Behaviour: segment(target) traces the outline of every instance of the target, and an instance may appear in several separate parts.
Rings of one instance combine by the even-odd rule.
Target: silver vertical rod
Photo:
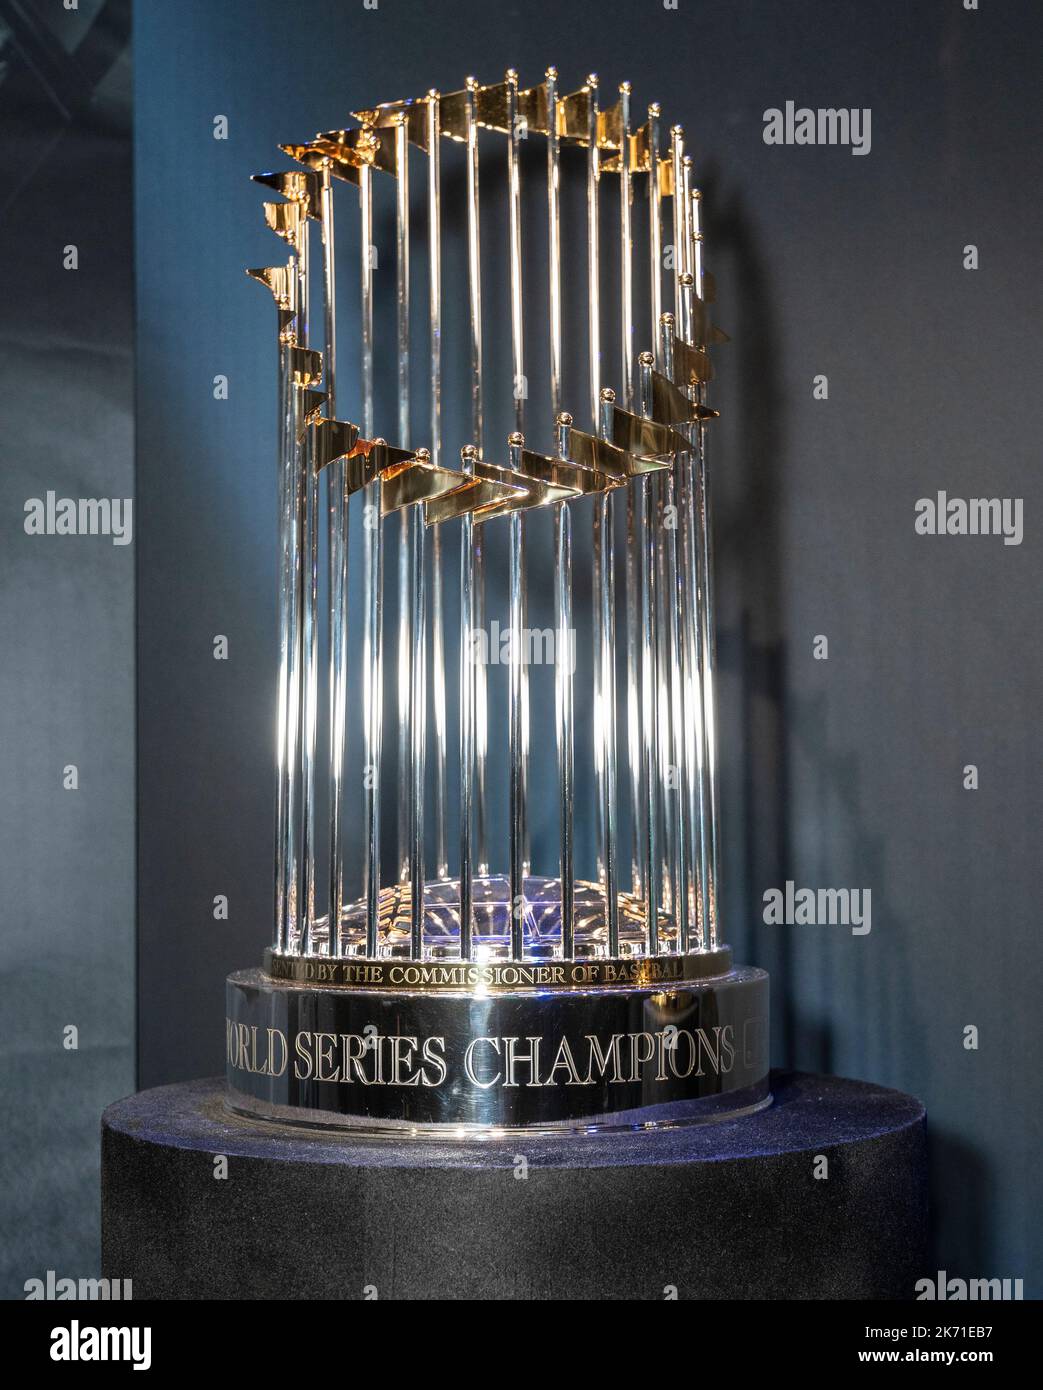
[[[625,592],[627,704],[627,748],[631,809],[631,892],[640,899],[644,894],[641,847],[643,836],[643,812],[641,782],[641,736],[639,614],[639,556],[640,542],[636,495],[639,485],[632,483],[627,487],[626,510]]]
[[[597,811],[597,865],[599,882],[605,893],[611,955],[618,947],[618,897],[614,874],[614,837],[613,826],[615,787],[610,771],[615,739],[614,700],[609,697],[613,682],[614,638],[612,534],[613,510],[611,495],[595,497],[593,519],[593,581],[594,689],[595,719],[593,732]],[[599,205],[600,162],[598,143],[598,75],[590,74],[586,80],[589,91],[587,189],[588,219],[588,319],[589,375],[592,429],[603,434],[606,421],[610,436],[614,393],[608,393],[603,409],[600,351],[600,228]]]
[[[683,560],[684,530],[680,518],[685,487],[681,479],[690,469],[690,459],[683,453],[676,456],[673,469],[663,479],[664,492],[676,521],[666,534],[667,548],[669,636],[671,684],[670,699],[671,718],[669,752],[677,771],[676,795],[671,798],[675,819],[674,911],[678,927],[678,947],[683,953],[696,944],[699,904],[702,898],[701,816],[695,814],[698,783],[687,731],[691,721],[692,704],[697,697],[686,690],[687,653],[683,615],[686,604],[692,601],[691,581]],[[671,380],[674,374],[673,357],[674,315],[662,313],[662,247],[659,136],[659,106],[655,104],[649,108],[650,180],[650,273],[653,340],[660,369]]]
[[[598,210],[598,196],[600,173],[599,149],[597,142],[598,108],[598,76],[591,73],[586,80],[589,91],[588,114],[588,167],[587,190],[588,214],[588,324],[589,380],[592,428],[597,429],[600,407],[600,230]]]
[[[409,881],[410,780],[407,774],[411,754],[410,735],[411,681],[410,677],[411,635],[406,615],[410,604],[410,513],[407,508],[399,511],[397,686],[399,799],[398,804],[398,879],[400,884]],[[407,121],[404,116],[395,127],[396,175],[396,279],[398,390],[398,445],[409,448],[411,435],[409,334],[410,330],[409,150]]]
[[[668,775],[672,765],[674,776],[664,775],[665,831],[670,854],[671,907],[677,926],[679,951],[687,952],[691,936],[691,889],[694,845],[687,805],[683,712],[683,649],[680,617],[682,602],[676,523],[665,531],[663,614],[665,621],[667,685],[665,689],[667,738],[662,739]],[[662,494],[672,517],[677,518],[677,497],[672,470],[661,478]]]
[[[326,409],[327,418],[335,418],[336,410],[336,305],[334,212],[331,160],[323,160],[321,171],[320,202],[321,234],[322,238],[325,348],[323,363],[325,389],[327,398]]]
[[[308,426],[303,447],[302,608],[303,680],[302,703],[303,857],[304,879],[304,899],[301,911],[301,954],[311,955],[314,937],[316,890],[316,751],[318,704],[318,624],[317,620],[319,480],[316,465],[315,430]]]
[[[474,573],[471,540],[474,524],[472,516],[466,515],[464,521],[461,549],[460,612],[460,955],[466,962],[473,958],[473,841],[472,837],[473,799],[475,666],[478,659],[474,641]],[[462,468],[465,473],[472,473],[479,453],[475,445],[467,445],[461,451]]]
[[[523,432],[527,386],[524,364],[524,313],[522,299],[522,247],[520,153],[521,132],[518,109],[518,74],[513,68],[506,72],[508,143],[508,182],[511,326],[516,432]],[[517,748],[523,835],[522,880],[529,869],[530,856],[527,819],[524,814],[524,805],[527,794],[529,737],[529,685],[527,664],[520,659],[517,669],[520,707],[519,743]],[[524,517],[517,511],[510,518],[511,542],[519,573],[520,608],[519,642],[526,625],[527,596],[524,563]]]
[[[362,427],[364,438],[372,439],[374,430],[373,411],[373,234],[372,167],[364,164],[359,171],[360,209],[360,243],[361,357],[363,421]]]
[[[329,632],[329,731],[330,737],[328,947],[331,956],[340,955],[340,926],[344,902],[343,785],[346,728],[347,583],[348,561],[348,507],[343,464],[337,461],[326,469]],[[326,417],[336,418],[336,304],[334,215],[331,162],[325,159],[321,171],[320,207],[322,236],[325,334],[324,379],[326,390]]]
[[[524,955],[524,906],[525,876],[528,866],[528,830],[526,814],[528,734],[528,675],[523,648],[526,604],[524,546],[524,518],[519,511],[510,516],[510,603],[512,643],[510,715],[511,803],[512,956],[519,960]],[[522,247],[518,93],[518,74],[511,68],[506,73],[508,144],[508,203],[511,331],[516,430],[510,438],[511,467],[519,469],[527,387],[524,371],[524,328],[522,294]]]
[[[411,600],[411,548],[410,535],[413,510],[403,507],[399,512],[398,560],[397,576],[399,620],[397,638],[397,692],[399,793],[398,802],[398,880],[400,884],[408,883],[411,810],[410,778],[408,772],[411,755],[410,715],[412,698],[411,661],[411,630],[408,616]]]
[[[705,751],[705,723],[703,710],[704,662],[701,615],[703,602],[700,575],[697,503],[692,451],[677,455],[675,478],[682,528],[682,618],[687,795],[693,857],[690,887],[697,894],[695,907],[699,949],[705,948],[708,940],[709,864],[709,795]],[[689,342],[691,329],[691,292],[687,280],[687,219],[684,194],[684,148],[682,127],[676,126],[671,129],[671,152],[673,184],[674,300],[675,319],[664,316],[664,352],[675,330],[680,338]],[[681,431],[693,444],[696,436],[693,427]]]
[[[575,905],[574,850],[574,750],[573,717],[574,695],[573,683],[572,544],[571,512],[568,503],[563,501],[556,506],[554,521],[554,555],[556,641],[555,660],[555,680],[560,809],[561,954],[564,959],[571,959],[574,954]],[[563,459],[569,458],[572,416],[564,411],[557,415],[557,456]]]
[[[404,448],[409,448],[411,426],[410,409],[410,319],[409,152],[407,121],[404,117],[395,128],[396,172],[396,296],[398,411],[398,444]]]
[[[418,961],[423,955],[424,897],[425,875],[424,848],[424,787],[426,724],[426,596],[424,542],[425,530],[422,512],[414,514],[412,530],[412,563],[411,628],[413,640],[412,657],[412,713],[411,784],[412,806],[410,849],[410,957]],[[427,452],[419,449],[418,458]]]
[[[296,641],[295,636],[296,608],[294,587],[296,572],[296,525],[297,390],[291,377],[290,356],[295,341],[291,329],[280,331],[278,366],[280,430],[280,448],[278,464],[278,522],[279,548],[278,619],[280,661],[278,674],[276,843],[275,864],[275,947],[281,951],[288,950],[295,911],[295,889],[297,870],[296,836],[293,831],[297,768],[295,735],[297,696],[295,672]],[[290,256],[291,303],[295,304],[298,273],[296,257]]]
[[[716,695],[716,639],[710,477],[706,446],[706,427],[700,423],[697,427],[697,510],[700,532],[699,558],[701,563],[703,683],[703,725],[709,799],[708,933],[711,950],[717,945],[720,919],[719,840],[719,782]],[[703,269],[700,194],[692,191],[686,177],[686,205],[689,211],[689,245],[691,260],[689,271],[692,276],[694,292],[703,298]],[[705,401],[705,387],[697,390],[697,400]]]
[[[658,361],[661,365],[660,343],[662,303],[662,246],[659,137],[660,105],[653,102],[648,109],[649,181],[649,272],[652,340]]]
[[[596,667],[595,754],[599,784],[600,816],[599,874],[605,894],[609,957],[619,955],[617,843],[616,693],[615,686],[615,592],[613,555],[614,497],[609,493],[596,497],[594,542]],[[609,387],[600,391],[598,431],[606,440],[611,438],[615,394]]]
[[[474,645],[475,619],[475,525],[470,512],[463,517],[461,531],[460,636],[460,956],[469,961],[473,953],[473,838],[477,656]],[[464,447],[461,457],[464,471],[472,473],[482,446],[482,356],[478,136],[476,103],[478,82],[470,76],[466,82],[466,108],[468,268],[471,338],[472,445]]]
[[[630,769],[630,859],[631,887],[638,898],[644,891],[644,875],[641,854],[644,796],[641,789],[641,721],[640,658],[638,577],[640,553],[640,537],[638,533],[636,485],[627,487],[626,584],[627,720],[627,759]],[[622,337],[623,403],[627,410],[634,410],[633,342],[633,310],[625,303],[631,292],[630,247],[630,207],[623,208],[624,177],[629,196],[630,174],[622,175],[624,150],[620,150],[620,266],[624,280],[623,332]],[[629,118],[630,95],[619,94]],[[612,552],[612,542],[609,538],[609,556]]]
[[[685,855],[691,848],[685,807],[685,766],[682,718],[682,661],[679,610],[682,599],[679,588],[676,490],[672,470],[657,477],[656,486],[662,519],[662,581],[659,592],[660,610],[656,618],[664,650],[659,673],[670,682],[665,694],[661,764],[662,806],[670,888],[670,906],[677,922],[679,950],[686,951],[688,944],[689,879]],[[656,102],[648,107],[649,185],[649,273],[652,343],[658,368],[665,371],[662,326],[662,238],[660,172],[660,108]]]
[[[657,577],[655,505],[652,476],[646,475],[640,482],[640,623],[642,738],[641,783],[643,800],[644,832],[642,849],[646,913],[646,945],[649,956],[659,951],[659,913],[660,887],[658,817],[656,776],[657,772],[659,689],[655,622]],[[651,415],[651,376],[654,360],[652,352],[642,352],[639,361],[641,376],[641,414]]]
[[[523,431],[526,384],[524,376],[524,325],[522,293],[521,202],[519,148],[520,132],[518,118],[518,75],[514,69],[508,69],[506,77],[508,141],[508,184],[511,332],[516,431]]]
[[[658,653],[657,657],[659,738],[657,776],[657,800],[659,820],[662,906],[665,913],[674,917],[680,931],[678,907],[681,897],[679,855],[677,836],[676,797],[674,793],[674,706],[673,697],[674,657],[670,642],[672,616],[676,613],[676,586],[672,577],[676,564],[676,537],[672,527],[672,480],[669,470],[654,477],[653,490],[655,504],[657,573],[655,631]]]
[[[510,835],[509,862],[509,895],[511,960],[524,959],[526,820],[523,711],[524,627],[524,539],[520,513],[513,513],[510,518],[509,595],[509,619],[511,650],[509,669],[509,809]],[[520,472],[524,436],[514,431],[508,441],[511,468]]]
[[[638,487],[632,484],[627,490],[626,606],[626,645],[628,688],[628,743],[632,812],[632,869],[634,893],[641,897],[645,889],[642,852],[644,816],[649,791],[642,784],[640,669],[641,649],[639,581],[642,537],[636,513]],[[624,387],[624,406],[629,412],[634,409],[632,281],[632,242],[628,148],[630,84],[620,87],[620,99],[623,135],[620,159],[620,210],[621,370]]]
[[[476,870],[478,876],[488,878],[490,871],[490,861],[488,845],[487,786],[488,738],[489,730],[488,707],[487,666],[480,662],[474,666],[474,718],[475,740],[474,778],[475,829],[475,848]],[[477,525],[473,530],[473,593],[474,613],[473,630],[486,631],[485,565],[483,528]]]
[[[478,81],[468,76],[466,84],[467,220],[468,236],[468,269],[471,340],[471,386],[473,443],[480,459],[483,455],[483,390],[482,386],[483,358],[479,192],[479,162],[477,108]]]
[[[310,326],[309,305],[309,252],[308,221],[307,217],[302,217],[298,236],[294,243],[297,254],[297,307],[296,342],[303,347],[307,346]]]
[[[431,456],[437,466],[441,461],[442,321],[440,159],[440,96],[432,89],[428,98],[429,245],[430,250],[431,368]],[[435,527],[431,539],[432,593],[432,675],[434,710],[435,750],[434,788],[435,792],[435,824],[434,828],[436,876],[443,880],[448,874],[446,833],[447,795],[447,736],[445,710],[445,663],[443,617],[443,571],[440,528]],[[423,526],[423,510],[419,505],[415,510],[414,525]]]
[[[434,790],[435,794],[435,825],[434,829],[435,875],[440,881],[448,878],[447,818],[448,800],[447,771],[447,753],[446,668],[444,630],[444,590],[441,528],[436,526],[431,536],[432,592],[432,707],[434,726],[435,760]],[[422,511],[416,518],[416,524],[423,525]]]
[[[556,68],[550,66],[545,74],[548,121],[548,257],[551,409],[555,420],[561,409],[562,354],[561,245],[560,202],[560,142]]]
[[[476,106],[479,83],[473,77],[468,80],[468,225],[472,347],[472,406],[474,443],[480,457],[484,456],[483,361],[479,195],[479,157]],[[483,662],[473,667],[474,691],[474,805],[475,809],[474,850],[478,875],[487,876],[489,872],[486,806],[486,774],[488,739],[487,671]],[[470,537],[471,557],[468,563],[473,565],[473,629],[485,629],[485,582],[482,528],[465,525],[465,541]]]
[[[630,101],[631,87],[629,82],[623,82],[619,89],[619,98],[621,122],[620,181],[621,312],[620,327],[621,378],[623,382],[625,408],[630,412],[633,408],[634,363],[633,358],[633,277],[632,254],[632,187],[629,157],[630,135]]]
[[[695,593],[684,551],[688,531],[682,513],[688,485],[683,480],[690,475],[690,458],[684,451],[677,455],[674,469],[664,477],[669,501],[675,508],[681,532],[679,539],[677,525],[667,532],[668,602],[672,684],[670,693],[671,721],[670,754],[678,770],[677,794],[674,800],[677,855],[675,912],[679,933],[679,948],[683,953],[697,945],[699,905],[703,900],[705,856],[702,847],[703,819],[701,812],[698,754],[690,747],[690,727],[702,728],[698,707],[700,684],[697,670],[693,687],[688,680],[690,656],[686,639],[684,615]],[[657,335],[663,372],[672,380],[674,372],[673,343],[675,319],[672,313],[663,314]]]
[[[364,509],[365,565],[363,660],[365,675],[364,710],[364,804],[365,840],[364,894],[367,906],[367,957],[377,955],[380,888],[380,777],[383,687],[381,482],[370,484]],[[360,234],[363,434],[368,440],[373,438],[373,313],[372,290],[372,199],[371,166],[360,167]]]
[[[303,870],[303,819],[305,803],[302,774],[304,716],[304,653],[303,639],[304,577],[304,537],[306,521],[306,494],[304,480],[304,455],[299,429],[302,413],[300,388],[291,383],[290,438],[286,519],[288,526],[287,579],[288,615],[287,718],[286,733],[287,778],[286,829],[287,890],[285,922],[288,946],[295,943],[298,954],[304,950],[306,893]]]
[[[682,127],[678,125],[671,128],[671,138],[670,153],[672,165],[673,196],[674,306],[677,335],[685,341],[690,341],[690,325],[688,317],[688,302],[682,291],[682,277],[686,272],[687,257],[686,236],[686,212],[683,193],[684,179],[684,140]]]
[[[572,525],[569,505],[563,501],[555,508],[554,531],[554,565],[556,629],[555,674],[559,784],[559,860],[561,916],[561,954],[566,960],[574,954],[575,909],[574,837],[574,746],[573,717],[574,695],[572,597]],[[572,416],[560,411],[562,353],[560,185],[560,142],[556,68],[550,67],[545,73],[548,122],[548,253],[551,404],[557,427],[556,450],[560,458],[569,458]]]
[[[300,551],[299,642],[299,716],[300,764],[302,788],[301,821],[301,866],[297,903],[300,932],[299,949],[304,955],[310,952],[315,913],[315,748],[317,720],[317,529],[318,481],[310,448],[313,436],[311,430],[298,448],[298,531]],[[299,271],[298,306],[299,343],[307,345],[309,267],[309,221],[302,217],[297,246]],[[296,423],[299,430],[302,421],[299,415]]]
[[[413,507],[412,538],[410,628],[412,636],[412,749],[411,764],[410,909],[411,955],[416,960],[423,956],[425,866],[425,826],[424,807],[427,717],[426,571],[423,505]],[[440,95],[432,89],[426,98],[426,121],[429,283],[430,425],[433,458],[437,462],[440,453],[441,395],[440,120]]]

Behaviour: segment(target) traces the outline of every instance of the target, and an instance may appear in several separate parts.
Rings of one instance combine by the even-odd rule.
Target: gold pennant
[[[304,169],[284,171],[259,173],[251,176],[252,180],[280,194],[289,201],[299,203],[306,206],[308,215],[316,219],[320,217],[319,202],[320,184],[314,172]]]
[[[312,170],[320,170],[328,164],[334,177],[346,182],[357,185],[359,181],[359,165],[339,160],[336,156],[336,147],[321,141],[313,141],[305,144],[282,144],[279,149]]]

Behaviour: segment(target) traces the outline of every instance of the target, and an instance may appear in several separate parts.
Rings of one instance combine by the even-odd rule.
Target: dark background
[[[817,0],[600,4],[356,3],[141,0],[135,6],[135,194],[137,294],[137,542],[139,1085],[220,1071],[223,975],[257,960],[270,931],[274,658],[274,310],[241,269],[279,259],[248,175],[283,163],[276,144],[344,124],[351,108],[518,69],[528,85],[555,61],[569,91],[593,68],[684,124],[707,205],[708,262],[719,280],[719,319],[734,341],[718,352],[714,432],[726,926],[739,958],[772,972],[775,1062],[866,1078],[917,1093],[929,1108],[936,1267],[963,1276],[1024,1278],[1026,1296],[1040,1296],[1038,841],[1040,820],[1039,468],[1039,7],[1031,4]],[[944,487],[950,495],[1024,498],[1025,542],[915,535],[914,502]],[[762,925],[762,893],[790,879],[803,886],[871,888],[873,933]],[[872,108],[872,152],[764,145],[762,113],[791,99],[798,105]],[[126,962],[127,917],[114,910],[79,938],[77,998],[97,999],[114,961]],[[80,881],[129,891],[128,792],[96,813],[124,854],[86,860]],[[350,322],[341,318],[341,415],[358,419]],[[20,854],[19,923],[53,870]],[[4,705],[15,738],[54,739],[36,709]],[[24,836],[54,819],[10,776]],[[25,971],[29,942],[9,931],[10,957],[39,1002],[49,984]],[[27,481],[4,506],[4,536],[20,534],[22,502],[44,484]],[[7,1196],[58,1209],[23,1168]],[[68,412],[52,398],[44,429],[68,439]],[[31,941],[62,929],[70,908],[41,918]],[[214,634],[229,636],[231,660],[212,660]],[[48,683],[42,666],[22,671],[29,690]],[[829,636],[829,661],[812,660],[815,635]],[[229,116],[229,140],[212,139],[214,115]],[[815,375],[829,376],[829,400],[811,398]],[[963,766],[979,767],[980,789],[964,791]],[[962,268],[966,244],[979,246],[980,270]],[[229,400],[212,398],[216,373],[229,376]],[[217,893],[231,902],[228,922],[212,918]],[[966,1026],[979,1028],[979,1049],[963,1048]],[[340,227],[356,220],[341,189]]]
[[[134,907],[134,545],[114,546],[108,536],[26,536],[24,502],[52,490],[61,498],[134,496],[134,348],[130,0],[81,0],[78,8],[0,0],[0,490],[0,881],[5,909],[0,944],[0,1065],[3,1077],[3,1126],[0,1144],[0,1296],[20,1298],[27,1278],[89,1276],[99,1261],[98,1133],[100,1109],[135,1085]],[[63,767],[78,767],[79,789],[63,789]],[[78,247],[78,270],[62,267],[67,245]],[[78,1030],[75,1050],[64,1046],[68,1027]]]

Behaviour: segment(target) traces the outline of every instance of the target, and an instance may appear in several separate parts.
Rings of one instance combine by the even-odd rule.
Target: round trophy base
[[[733,1117],[768,1105],[768,980],[764,971],[731,967],[730,951],[722,950],[642,961],[465,964],[351,961],[268,956],[267,969],[235,973],[227,980],[226,1057],[229,1107],[240,1114],[272,1121],[371,1132],[472,1136],[538,1130],[672,1126]]]
[[[910,1097],[859,1081],[774,1074],[772,1078],[774,1105],[734,1123],[608,1132],[453,1141],[384,1135],[379,1141],[341,1132],[264,1123],[229,1113],[222,1080],[197,1081],[146,1091],[109,1106],[102,1123],[102,1274],[132,1281],[134,1299],[413,1300],[911,1299],[925,1270],[927,1183],[923,1105]],[[218,1156],[230,1180],[214,1181]],[[829,1181],[814,1181],[827,1162]]]

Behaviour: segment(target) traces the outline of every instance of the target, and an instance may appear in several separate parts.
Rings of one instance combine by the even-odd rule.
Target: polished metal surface
[[[275,982],[256,969],[231,976],[227,985],[226,1036],[230,1103],[248,1113],[308,1123],[351,1123],[398,1129],[437,1124],[446,1135],[482,1128],[680,1123],[717,1118],[767,1102],[767,976],[751,969],[678,988],[644,987],[477,993],[341,988]]]
[[[279,626],[274,934],[265,977],[230,984],[238,1031],[328,1014],[347,1034],[400,991],[399,1041],[430,1025],[463,1047],[490,1008],[551,1048],[555,1037],[642,1036],[674,1011],[717,1028],[711,1013],[743,999],[763,1022],[764,977],[734,969],[721,940],[712,540],[708,452],[710,349],[728,338],[711,320],[712,278],[704,271],[700,196],[680,125],[662,151],[658,103],[635,130],[630,83],[608,89],[594,72],[564,95],[556,67],[530,88],[509,68],[502,81],[359,108],[346,126],[282,148],[302,167],[255,176],[281,200],[263,204],[264,223],[287,249],[287,263],[247,272],[274,297],[278,348]],[[593,1098],[528,1104],[489,1099],[495,1087],[396,1082],[376,1109],[365,1081],[340,1091],[247,1082],[232,1068],[231,1085],[260,1105],[393,1123],[554,1124],[640,1111],[664,1085],[667,1105],[709,1102],[710,1081],[676,1076],[657,1042],[668,1075],[607,1081]],[[357,206],[360,264],[350,307],[360,326],[357,382],[338,372],[335,190]],[[532,512],[549,508],[553,680],[533,676],[526,648],[541,534]],[[467,325],[464,362],[451,363],[442,321],[450,274],[466,261]],[[374,278],[385,249],[374,242],[393,210],[394,316],[383,313]],[[766,1096],[766,1057],[725,1083],[740,1110]],[[385,373],[398,389],[393,440],[380,436],[375,382]],[[534,834],[533,786],[555,786],[556,834]],[[479,652],[494,623],[509,636],[502,687]],[[526,368],[534,333],[547,345],[548,381],[532,396]],[[350,592],[347,539],[353,514],[362,527],[361,593]],[[507,439],[488,439],[485,419],[496,396],[514,426]],[[546,177],[532,180],[522,142],[546,139]],[[427,290],[426,328],[418,336],[411,318],[413,274]],[[381,848],[382,801],[392,796],[398,831],[393,851]],[[443,208],[443,178],[464,191],[459,223]],[[546,296],[526,292],[535,256],[546,256]],[[311,224],[321,235],[321,273],[310,275]],[[532,244],[532,203],[546,223],[546,246]],[[490,547],[503,551],[507,585],[485,563]],[[482,234],[482,209],[497,203],[496,236]],[[569,278],[582,288],[575,322],[566,308]],[[444,439],[444,423],[464,416],[468,434]],[[460,381],[467,393],[451,414],[442,399]],[[450,261],[442,284],[446,237],[466,237]],[[310,345],[309,318],[321,324],[322,352]],[[580,816],[593,816],[592,861]],[[439,1097],[409,1104],[398,1091]],[[385,612],[385,568],[395,590]],[[319,653],[328,661],[320,701]],[[383,518],[399,515],[386,541]]]
[[[377,960],[358,956],[337,960],[266,951],[263,970],[273,979],[308,984],[373,989],[448,990],[481,994],[503,991],[532,990],[544,993],[585,987],[610,988],[665,985],[724,977],[732,972],[731,951],[725,946],[715,951],[672,956],[648,957],[633,955],[628,957],[588,956],[559,961],[550,958],[517,962],[507,957],[495,960],[490,949],[473,963],[449,958],[420,963],[404,953],[396,956],[393,949]]]

